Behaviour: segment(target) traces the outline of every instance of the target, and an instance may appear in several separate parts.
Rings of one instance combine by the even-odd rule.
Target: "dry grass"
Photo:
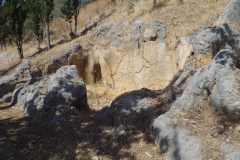
[[[79,14],[78,21],[79,29],[83,29],[93,22],[94,21],[98,20],[100,15],[105,13],[105,15],[112,6],[113,8],[113,3],[109,3],[111,2],[108,0],[99,0],[92,3],[81,9]]]
[[[216,124],[218,121],[217,115],[216,114],[210,106],[204,101],[205,102],[201,102],[196,106],[190,110],[185,112],[185,116],[183,116],[187,119],[188,119],[198,122],[196,123],[201,123],[203,125],[207,126],[211,126],[216,125]]]
[[[111,103],[113,99],[114,99],[118,96],[123,93],[122,91],[118,91],[103,85],[98,83],[99,84],[88,84],[86,85],[87,91],[88,102],[91,109],[97,110],[101,110],[104,106],[110,106]]]
[[[189,111],[184,111],[185,114],[177,117],[180,121],[176,122],[191,132],[189,134],[199,139],[202,143],[202,159],[210,159],[214,160],[223,159],[225,154],[220,148],[224,143],[230,144],[232,148],[240,149],[240,146],[238,142],[240,134],[239,121],[239,116],[232,114],[228,114],[224,112],[217,112],[219,113],[214,112],[206,102],[202,102],[197,106],[193,108]]]
[[[99,0],[92,3],[81,9],[78,19],[78,34],[85,28],[90,25],[94,22],[99,22],[99,26],[102,24],[107,23],[122,22],[126,20],[131,20],[140,17],[144,17],[144,21],[149,21],[157,19],[163,19],[167,27],[167,35],[166,40],[169,50],[174,50],[178,42],[181,37],[195,34],[198,29],[205,27],[212,27],[218,24],[218,16],[222,13],[224,9],[231,0],[223,0],[219,1],[211,0],[204,0],[200,1],[194,0],[187,0],[183,1],[183,4],[179,4],[178,0],[157,0],[157,4],[158,8],[154,11],[152,10],[153,6],[152,1],[141,0],[133,2],[131,5],[127,2],[122,4],[122,0],[116,0],[116,3],[112,3],[108,0]],[[54,44],[54,41],[58,41],[62,39],[66,40],[70,40],[69,31],[69,24],[65,21],[61,18],[53,20],[50,27],[52,44]],[[24,53],[29,52],[29,48],[30,49],[35,51],[37,46],[37,42],[33,39],[30,45],[24,45]],[[16,46],[8,46],[6,51],[9,52],[16,51]],[[45,40],[41,45],[42,48],[46,47]],[[75,23],[73,21],[72,25]],[[111,16],[107,16],[111,14]]]
[[[175,49],[175,47],[180,38],[184,36],[188,36],[195,33],[198,29],[206,27],[213,27],[219,16],[230,1],[231,0],[225,0],[216,2],[212,0],[201,0],[203,1],[192,0],[184,1],[183,5],[177,4],[175,0],[170,0],[165,2],[167,3],[161,8],[152,12],[152,13],[146,16],[149,20],[153,17],[160,17],[158,18],[164,20],[167,27],[167,36],[166,40],[169,48],[170,50]]]

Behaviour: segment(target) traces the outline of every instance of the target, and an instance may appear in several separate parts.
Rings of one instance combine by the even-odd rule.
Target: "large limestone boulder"
[[[102,79],[103,83],[116,89],[122,89],[127,91],[141,88],[160,89],[165,88],[171,81],[173,77],[173,69],[171,56],[168,52],[166,48],[166,44],[164,40],[166,36],[166,26],[162,20],[157,20],[150,22],[143,23],[144,18],[139,18],[134,21],[125,21],[120,24],[106,25],[97,29],[96,33],[97,39],[96,43],[94,50],[95,54],[99,57],[99,62],[101,67]]]
[[[199,61],[205,64],[209,63],[218,52],[222,49],[229,49],[235,52],[235,53],[239,58],[240,56],[240,51],[239,53],[240,43],[240,33],[234,28],[226,23],[225,23],[216,27],[200,29],[197,33],[197,34],[191,37],[190,36],[189,43],[193,44],[194,53],[194,57]]]
[[[101,126],[113,126],[112,135],[114,139],[126,131],[133,129],[139,129],[143,126],[151,125],[151,118],[155,117],[165,112],[169,109],[168,106],[170,104],[176,99],[176,95],[180,93],[180,91],[176,89],[170,87],[165,90],[161,91],[154,91],[144,88],[137,90],[127,92],[119,96],[112,102],[110,107],[107,106],[103,108],[95,118],[95,123]]]
[[[184,119],[185,111],[189,111],[195,108],[199,110],[201,106],[199,105],[203,102],[207,103],[210,107],[208,111],[214,110],[220,113],[226,114],[231,116],[235,115],[239,116],[240,106],[240,92],[239,88],[240,82],[239,75],[239,61],[237,56],[230,50],[224,49],[219,52],[209,64],[198,69],[190,79],[185,89],[180,98],[175,101],[168,112],[160,116],[154,121],[153,126],[156,144],[166,153],[166,159],[184,159],[188,160],[193,159],[204,159],[203,148],[203,141],[193,135],[184,123],[180,123],[179,121],[189,122],[189,119]],[[222,150],[222,157],[233,159],[239,156],[239,150],[235,149],[225,149],[226,145],[222,144],[215,150]],[[176,82],[174,86],[178,86],[187,75],[190,75],[184,72],[183,73]],[[196,122],[192,123],[188,125],[196,125]],[[206,147],[204,151],[208,150]],[[234,148],[233,143],[232,146]]]
[[[219,17],[219,21],[222,23],[229,23],[239,25],[240,21],[240,1],[238,0],[234,0],[230,2],[224,10],[222,14]]]
[[[234,112],[240,109],[239,103],[240,91],[238,90],[240,81],[239,76],[239,69],[236,67],[239,67],[239,61],[236,55],[232,51],[228,50],[221,50],[215,57],[210,64],[204,66],[196,71],[187,87],[180,98],[175,102],[187,109],[192,107],[199,102],[209,99],[211,106],[217,110],[224,110],[230,112]]]
[[[64,66],[57,70],[55,74],[49,76],[45,76],[37,78],[34,78],[28,81],[28,82],[24,87],[18,86],[14,92],[12,101],[12,105],[17,106],[24,110],[25,113],[29,116],[36,117],[38,118],[42,116],[47,113],[49,117],[49,122],[54,123],[64,117],[62,116],[70,111],[68,108],[73,105],[76,109],[88,108],[86,92],[86,88],[83,82],[79,78],[78,72],[76,66],[72,65],[73,66]]]
[[[120,123],[127,127],[134,128],[134,123],[136,123],[137,119],[150,114],[150,113],[154,111],[154,109],[156,106],[156,102],[155,97],[156,99],[157,95],[154,91],[147,89],[142,88],[144,89],[127,92],[119,96],[112,102],[110,107],[106,107],[101,110],[101,111],[95,119],[95,122],[99,124],[100,125],[109,125],[113,124],[116,125]],[[105,118],[109,116],[109,119]],[[108,124],[107,122],[108,119]]]

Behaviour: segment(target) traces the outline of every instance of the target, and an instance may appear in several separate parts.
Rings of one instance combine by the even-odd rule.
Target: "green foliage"
[[[7,19],[3,11],[3,7],[4,6],[0,5],[0,42],[1,44],[4,43],[6,38],[7,38],[8,34],[7,31],[8,33],[7,28]]]
[[[73,2],[72,1],[73,5],[74,13],[75,27],[75,34],[76,36],[77,28],[77,16],[78,18],[80,8],[83,7],[88,4],[94,1],[95,0],[72,0]]]
[[[17,45],[18,51],[20,58],[23,58],[22,48],[23,30],[24,25],[26,18],[27,12],[24,0],[6,0],[4,4],[4,8],[3,10],[5,15],[7,19],[7,24],[9,29],[9,33],[15,37],[15,41]]]
[[[51,14],[54,8],[54,1],[52,0],[40,0],[38,1],[42,4],[40,5],[41,9],[40,8],[43,19],[46,23],[50,23],[52,16]]]
[[[41,14],[40,12],[43,22],[44,24],[45,22],[46,28],[46,32],[45,30],[46,34],[47,44],[47,48],[49,49],[51,48],[50,43],[50,37],[49,24],[53,17],[52,18],[52,14],[51,14],[54,8],[54,1],[52,0],[39,0],[39,1],[41,5],[40,4],[40,8]]]
[[[62,18],[64,18],[67,22],[71,23],[72,19],[72,17],[74,13],[73,10],[74,12],[74,6],[73,8],[72,0],[65,0],[65,1],[62,7],[61,6]]]
[[[42,26],[43,16],[42,18],[41,4],[39,0],[26,0],[27,13],[27,17],[26,24],[25,23],[26,28],[32,30],[38,42],[40,48],[40,43],[42,40],[42,32],[43,34]]]
[[[81,7],[83,7],[90,3],[94,2],[96,0],[81,0]]]

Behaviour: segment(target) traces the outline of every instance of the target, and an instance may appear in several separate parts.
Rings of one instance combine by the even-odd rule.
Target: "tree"
[[[12,34],[14,38],[16,43],[19,56],[22,60],[23,56],[22,42],[23,38],[23,31],[24,23],[26,19],[26,13],[27,13],[24,0],[6,0],[4,4],[4,14],[5,14],[7,19],[7,23],[9,30],[10,34]]]
[[[78,23],[77,16],[78,18],[80,8],[83,7],[88,4],[94,1],[95,0],[65,0],[61,8],[61,11],[63,15],[63,17],[66,21],[70,23],[70,35],[72,36],[76,36],[77,34],[77,21]],[[71,24],[72,20],[72,17],[74,17],[74,23],[75,21],[74,26],[75,26],[74,30],[74,34],[72,34],[72,28]]]
[[[61,8],[62,16],[60,17],[64,18],[68,23],[69,21],[70,29],[70,35],[72,35],[72,28],[71,24],[72,22],[72,18],[74,14],[73,6],[72,4],[72,0],[65,0],[64,4],[61,6]]]
[[[156,1],[157,0],[153,0],[153,9],[156,9],[157,8]]]
[[[40,44],[42,40],[43,37],[42,36],[43,31],[42,30],[42,23],[43,19],[41,13],[42,13],[41,8],[41,4],[39,0],[26,0],[27,11],[27,16],[26,27],[31,30],[32,30],[34,35],[38,42],[38,49],[40,49]]]
[[[80,8],[85,6],[90,3],[94,1],[95,0],[72,0],[73,2],[74,17],[75,25],[75,31],[74,29],[75,36],[77,33],[77,16],[78,18]]]
[[[49,25],[52,18],[52,17],[51,13],[54,8],[54,4],[53,0],[39,0],[40,4],[41,3],[40,7],[41,15],[42,18],[46,28],[45,29],[46,36],[47,42],[47,48],[49,49],[51,48],[50,41],[50,32]]]
[[[0,6],[0,47],[3,48],[3,44],[5,48],[6,46],[6,39],[8,35],[7,32],[7,20],[5,15],[3,11],[3,8],[1,0],[0,3],[1,1]]]
[[[74,16],[75,27],[74,32],[75,36],[77,33],[77,18],[79,14],[79,11],[81,7],[81,1],[79,0],[73,0],[73,4]]]

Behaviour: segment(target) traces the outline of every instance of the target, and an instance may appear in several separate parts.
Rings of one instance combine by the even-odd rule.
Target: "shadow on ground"
[[[25,116],[21,109],[14,107],[7,107],[9,103],[0,104],[0,129],[6,136],[21,154],[26,159],[47,160],[46,159],[56,160],[63,159],[71,160],[78,159],[91,159],[96,156],[100,157],[102,159],[131,159],[135,160],[144,159],[159,159],[161,153],[156,146],[154,142],[154,137],[152,131],[152,124],[155,118],[161,114],[165,113],[181,92],[175,88],[171,87],[172,85],[161,91],[151,91],[151,94],[146,94],[146,96],[150,96],[159,102],[155,110],[151,115],[147,115],[138,119],[134,129],[126,129],[124,134],[114,140],[109,132],[109,128],[97,126],[93,121],[98,112],[93,110],[75,112],[65,117],[66,119],[53,125],[46,125],[47,117],[43,118],[40,120]],[[126,94],[135,94],[139,91],[133,91]]]

